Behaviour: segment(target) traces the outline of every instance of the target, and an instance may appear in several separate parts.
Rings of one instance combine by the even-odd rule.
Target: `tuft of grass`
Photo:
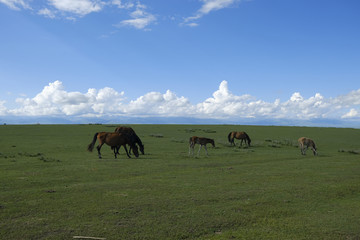
[[[360,154],[360,150],[349,150],[339,149],[338,152],[344,153],[359,154]]]
[[[159,138],[163,138],[164,136],[164,135],[160,133],[155,133],[157,134],[150,134],[151,137]]]
[[[187,128],[183,130],[187,133],[203,132],[204,133],[216,133],[216,130],[212,129],[206,129],[194,128],[196,129],[192,128]]]

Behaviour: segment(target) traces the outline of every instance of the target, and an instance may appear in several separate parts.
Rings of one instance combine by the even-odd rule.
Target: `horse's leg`
[[[303,146],[303,155],[306,155],[306,152],[308,148],[308,146]]]
[[[102,157],[100,151],[103,144],[103,143],[99,144],[97,147],[98,155],[101,160]]]
[[[303,152],[303,145],[300,141],[299,143],[299,147],[302,155],[304,155]]]
[[[203,145],[200,144],[200,146],[197,154],[198,156]]]
[[[190,143],[189,148],[189,157],[192,152],[192,156],[194,153],[194,144],[192,143]]]
[[[117,146],[115,147],[113,147],[113,151],[116,159],[117,157]]]
[[[317,155],[317,151],[312,147],[311,149],[312,149],[314,155]]]
[[[306,155],[306,147],[304,146],[302,146],[302,154],[305,155]]]
[[[120,155],[119,150],[121,147],[121,145],[117,145],[119,146],[116,146],[116,152],[118,155],[119,153]]]
[[[131,158],[131,157],[128,152],[126,145],[126,143],[124,146],[126,153],[129,158]]]

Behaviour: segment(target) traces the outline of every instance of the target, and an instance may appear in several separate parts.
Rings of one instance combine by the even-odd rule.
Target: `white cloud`
[[[5,108],[5,103],[7,102],[3,101],[0,100],[0,116],[3,116],[7,114],[8,112],[6,106]]]
[[[196,27],[200,24],[194,23],[188,23],[187,26],[192,27]]]
[[[146,27],[156,21],[156,17],[152,14],[147,12],[146,9],[147,8],[145,5],[141,4],[138,2],[136,6],[136,9],[130,13],[130,15],[131,19],[124,20],[114,26],[119,27],[128,26],[140,29],[150,30]]]
[[[127,9],[134,7],[134,4],[132,2],[122,3],[122,1],[120,0],[112,0],[111,3],[112,4],[117,6],[118,8]]]
[[[212,11],[214,11],[225,8],[230,6],[238,0],[202,0],[204,3],[201,8],[200,7],[199,13],[203,14],[207,14],[211,12]]]
[[[38,12],[39,15],[42,15],[49,18],[53,18],[51,19],[55,18],[55,13],[47,8],[42,8],[44,9],[40,9]]]
[[[107,117],[116,116],[139,117],[189,117],[213,119],[255,119],[259,120],[270,119],[289,119],[298,120],[325,119],[351,120],[360,118],[360,89],[341,96],[327,99],[317,92],[313,97],[303,98],[300,93],[296,92],[287,100],[282,102],[278,99],[273,102],[267,102],[247,94],[237,95],[229,91],[228,82],[224,80],[220,83],[219,87],[210,97],[199,103],[194,105],[184,96],[179,97],[169,89],[165,93],[155,92],[150,92],[133,100],[127,101],[124,92],[119,92],[109,87],[98,89],[90,88],[86,93],[66,91],[62,82],[56,81],[44,87],[42,91],[32,98],[18,98],[17,102],[21,106],[14,109],[6,109],[4,101],[0,101],[0,115],[5,116],[65,116],[79,117],[90,116]]]
[[[97,12],[101,11],[105,3],[101,1],[97,0],[49,0],[49,3],[58,10],[64,12],[66,12],[74,14],[81,16],[83,16],[93,12]]]
[[[197,26],[197,23],[194,23],[194,21],[199,19],[205,15],[209,14],[210,12],[215,11],[232,6],[233,5],[237,2],[241,1],[239,0],[199,0],[203,3],[201,7],[196,13],[196,14],[190,17],[185,18],[183,24],[187,25],[192,27]]]
[[[295,102],[299,102],[303,101],[303,98],[299,92],[296,92],[291,96],[290,101]]]
[[[130,19],[121,21],[121,23],[115,26],[118,26],[116,27],[123,26],[130,26],[139,29],[143,29],[147,27],[150,23],[156,20],[156,19],[153,15],[149,15],[149,16],[138,18]]]
[[[123,99],[124,92],[120,93],[111,88],[104,88],[99,90],[93,89],[89,89],[87,93],[84,94],[79,92],[69,92],[65,91],[62,82],[56,81],[45,86],[43,90],[33,98],[18,98],[16,102],[23,106],[17,109],[14,109],[9,111],[15,115],[36,116],[69,115],[73,115],[92,114],[96,115],[109,114],[117,114],[124,98]]]
[[[60,0],[47,0],[43,1],[23,0],[0,0],[0,4],[4,4],[14,10],[18,10],[25,9],[30,10],[39,15],[52,19],[61,18],[73,21],[92,13],[99,12],[105,12],[106,9],[111,8],[115,8],[119,9],[119,15],[120,19],[124,19],[123,14],[128,14],[129,18],[118,22],[118,23],[112,25],[116,27],[131,27],[142,30],[150,30],[149,26],[157,22],[157,16],[149,12],[146,5],[142,4],[140,0]],[[183,22],[179,25],[186,25],[192,27],[198,26],[197,20],[206,15],[214,11],[230,7],[242,0],[199,0],[201,7],[197,10],[193,16],[183,18]],[[163,19],[167,18],[163,16]]]
[[[7,5],[10,9],[17,10],[26,9],[31,10],[39,15],[49,18],[55,19],[57,17],[75,21],[77,18],[85,16],[92,13],[104,11],[107,6],[108,8],[115,7],[124,11],[132,18],[124,20],[114,26],[118,27],[127,26],[133,27],[139,29],[149,30],[147,27],[156,21],[156,16],[147,11],[147,7],[139,1],[127,0],[128,1],[116,0],[111,0],[107,1],[103,0],[47,0],[42,3],[34,3],[33,0],[0,0],[0,3]],[[30,6],[30,2],[36,8],[34,9]]]
[[[192,115],[195,109],[190,103],[189,100],[184,97],[177,97],[175,93],[174,93],[169,90],[164,94],[157,92],[151,92],[144,95],[129,103],[125,111],[129,114],[152,116],[156,115],[159,116],[170,116],[174,117],[187,116]]]
[[[360,112],[359,112],[355,109],[351,108],[353,109],[350,109],[350,111],[342,116],[341,118],[360,118]]]
[[[31,9],[30,5],[26,2],[28,1],[20,0],[0,0],[0,3],[2,3],[6,5],[10,8],[14,10],[21,10],[21,8],[27,9]]]

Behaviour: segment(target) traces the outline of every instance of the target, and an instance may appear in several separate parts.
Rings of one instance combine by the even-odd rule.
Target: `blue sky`
[[[176,117],[222,119],[246,119],[258,122],[269,119],[340,120],[339,126],[345,121],[352,121],[354,126],[360,127],[360,2],[356,0],[250,0],[175,0],[169,1],[151,0],[39,0],[0,0],[0,118],[32,116],[48,116],[76,118],[87,117]]]

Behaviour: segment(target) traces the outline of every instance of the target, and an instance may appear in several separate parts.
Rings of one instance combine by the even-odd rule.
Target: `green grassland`
[[[102,148],[103,159],[99,159],[95,150],[91,153],[85,150],[97,131],[113,131],[117,125],[9,125],[0,127],[0,239],[71,239],[75,236],[99,237],[109,239],[360,239],[360,129],[292,127],[213,125],[131,125],[145,144],[145,156],[127,158],[122,147],[117,160],[108,146]],[[194,135],[215,138],[216,148],[208,147],[209,157],[203,149],[197,157],[198,145],[195,149],[195,156],[188,156],[188,138]],[[252,147],[230,147],[227,138],[228,133],[234,130],[247,132],[252,140]],[[317,145],[319,155],[315,157],[309,149],[306,156],[301,155],[296,140],[303,136],[311,137]]]

